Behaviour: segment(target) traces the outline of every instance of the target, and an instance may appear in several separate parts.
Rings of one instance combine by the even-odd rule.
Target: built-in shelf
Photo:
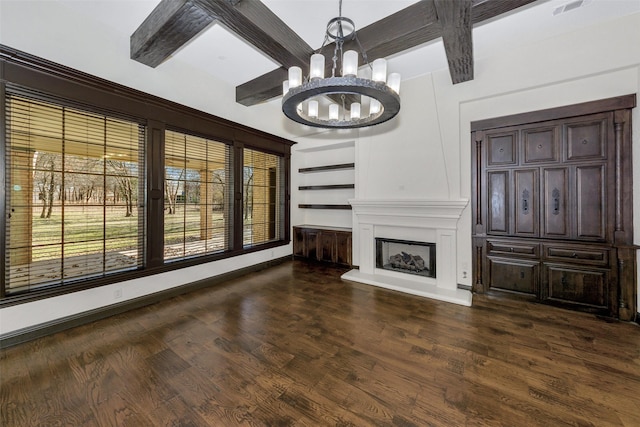
[[[350,210],[352,209],[351,205],[347,204],[346,205],[340,204],[299,204],[298,207],[302,209],[321,209],[344,210]]]
[[[345,189],[353,189],[355,188],[355,184],[335,184],[331,185],[321,185],[299,186],[298,189],[300,190],[322,190]]]
[[[339,164],[313,167],[303,168],[298,169],[299,173],[315,172],[332,170],[347,169],[351,169],[355,168],[355,163],[346,163],[344,164]]]

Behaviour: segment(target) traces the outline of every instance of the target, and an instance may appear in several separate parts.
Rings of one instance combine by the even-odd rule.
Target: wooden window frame
[[[64,99],[90,111],[97,109],[102,113],[111,112],[116,116],[123,115],[139,118],[146,126],[145,160],[146,164],[146,230],[154,229],[154,233],[145,232],[145,260],[143,269],[125,272],[33,292],[8,296],[4,295],[5,265],[0,262],[0,308],[161,273],[289,244],[290,240],[290,158],[292,141],[208,114],[198,110],[84,73],[0,44],[0,161],[4,162],[6,142],[5,99],[7,85],[40,94],[41,98]],[[234,179],[234,224],[242,224],[242,194],[237,190],[242,188],[242,152],[245,147],[283,157],[284,231],[282,239],[244,248],[242,244],[242,227],[235,226],[233,230],[233,244],[230,250],[218,254],[206,255],[168,263],[163,260],[163,231],[164,155],[164,132],[166,127],[230,143],[232,152]],[[0,176],[0,229],[6,230],[6,188],[5,175]],[[0,246],[5,248],[5,236],[3,232],[0,236]]]

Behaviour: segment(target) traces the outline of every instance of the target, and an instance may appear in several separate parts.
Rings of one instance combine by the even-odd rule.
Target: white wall
[[[129,38],[120,36],[108,26],[88,21],[57,2],[49,1],[11,1],[1,0],[0,5],[0,43],[11,47],[127,86],[274,134],[285,136],[283,115],[269,104],[249,108],[235,103],[235,88],[215,80],[212,76],[169,60],[156,70],[129,59]],[[0,336],[28,327],[185,284],[291,254],[291,245],[276,248],[162,274],[34,302],[7,307],[0,310]],[[115,299],[114,291],[122,289],[122,298]]]
[[[401,90],[402,109],[398,117],[392,121],[374,128],[355,131],[342,137],[356,140],[356,194],[363,198],[405,198],[447,199],[470,198],[471,172],[470,125],[472,121],[636,93],[640,92],[640,13],[600,25],[540,41],[475,61],[475,80],[453,86],[447,69],[403,82]],[[468,205],[458,225],[458,283],[470,285],[471,247],[471,209]],[[640,231],[640,163],[636,162],[634,177],[636,191],[634,195],[635,229]],[[636,108],[632,114],[635,124],[633,137],[635,158],[639,158],[638,145],[640,138],[640,109]],[[300,137],[297,141],[301,147],[316,143],[312,138]],[[354,263],[358,263],[358,248],[354,248]]]
[[[0,43],[20,50],[120,84],[270,133],[285,136],[284,129],[286,118],[269,104],[247,107],[235,102],[235,87],[216,80],[212,75],[202,72],[175,58],[166,61],[156,68],[152,68],[130,59],[130,35],[125,35],[102,23],[94,21],[59,2],[47,0],[1,0],[0,5]]]

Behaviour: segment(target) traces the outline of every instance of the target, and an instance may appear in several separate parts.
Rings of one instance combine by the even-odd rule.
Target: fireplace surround
[[[472,292],[457,288],[456,262],[457,256],[457,224],[464,209],[468,205],[468,200],[384,199],[350,199],[354,215],[353,240],[359,254],[358,264],[360,268],[351,270],[343,275],[344,279],[458,304],[468,306],[472,303]],[[389,240],[433,243],[437,255],[435,259],[435,277],[406,273],[378,267],[376,261],[376,238]]]

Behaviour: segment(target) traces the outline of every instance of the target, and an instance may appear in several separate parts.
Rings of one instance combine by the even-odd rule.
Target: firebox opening
[[[376,238],[376,267],[383,269],[422,276],[432,278],[436,278],[436,243],[431,243],[410,241],[380,238]]]

